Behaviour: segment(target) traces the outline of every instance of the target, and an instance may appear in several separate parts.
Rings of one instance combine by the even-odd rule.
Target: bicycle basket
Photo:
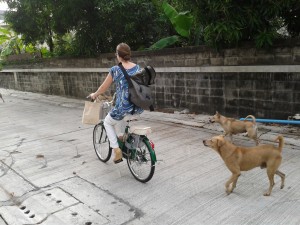
[[[111,109],[112,108],[112,104],[109,102],[105,101],[101,103],[100,111],[99,115],[99,119],[102,120],[104,119]]]

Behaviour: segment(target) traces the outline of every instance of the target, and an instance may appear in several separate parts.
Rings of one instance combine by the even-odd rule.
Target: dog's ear
[[[220,136],[217,140],[217,146],[220,147],[223,145],[224,145],[225,141],[223,136]]]

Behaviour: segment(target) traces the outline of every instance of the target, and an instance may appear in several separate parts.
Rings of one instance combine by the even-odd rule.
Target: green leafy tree
[[[16,32],[22,34],[25,43],[46,43],[51,51],[55,55],[96,55],[102,52],[114,51],[115,46],[120,42],[127,42],[131,45],[133,49],[140,49],[154,41],[161,31],[159,26],[161,22],[155,18],[159,18],[155,12],[153,5],[147,1],[142,1],[130,0],[127,2],[114,0],[109,2],[102,0],[35,0],[5,0],[11,10],[6,13],[6,22],[9,23]],[[70,36],[71,33],[74,34],[70,40]]]
[[[10,24],[12,28],[16,33],[21,34],[25,43],[27,44],[31,43],[34,44],[38,42],[42,44],[46,42],[50,50],[52,53],[54,48],[53,39],[54,32],[53,31],[53,20],[52,15],[53,7],[55,0],[6,0],[10,10],[6,12],[5,17],[5,21]]]
[[[76,55],[76,49],[74,45],[75,33],[73,32],[69,32],[62,35],[56,35],[54,38],[54,56],[71,56]]]
[[[152,3],[147,0],[127,0],[126,2],[121,0],[113,0],[109,1],[100,0],[95,1],[96,5],[95,9],[98,11],[93,14],[93,12],[89,13],[88,17],[83,17],[76,29],[76,34],[75,43],[78,48],[80,54],[87,55],[97,54],[103,52],[110,52],[115,51],[115,48],[119,42],[127,42],[133,50],[139,50],[147,47],[156,41],[158,37],[161,37],[168,33],[170,28],[166,21],[162,19],[158,12]]]
[[[273,44],[274,40],[281,37],[278,31],[282,28],[286,28],[290,37],[295,37],[299,36],[300,18],[299,0],[279,0],[269,1],[253,0],[245,1],[223,0],[217,0],[213,1],[207,0],[186,0],[182,6],[186,9],[191,11],[195,17],[198,23],[198,40],[203,39],[206,44],[217,47],[222,47],[235,46],[245,41],[254,41],[258,47],[269,46]]]
[[[280,16],[283,20],[283,23],[288,33],[291,37],[300,37],[300,5],[299,0],[290,0],[286,2],[284,9],[280,12]]]
[[[153,43],[159,38],[169,33],[170,27],[167,23],[161,16],[153,4],[147,0],[113,0],[109,1],[105,0],[9,0],[2,0],[7,2],[10,9],[6,14],[6,20],[16,32],[22,34],[26,43],[47,43],[52,53],[57,55],[68,54],[83,56],[94,56],[100,53],[114,51],[117,44],[121,42],[126,42],[131,46],[133,50],[143,49]],[[67,34],[73,34],[72,39],[66,39]]]
[[[152,45],[149,49],[160,49],[171,46],[184,40],[183,38],[188,39],[190,36],[193,23],[194,19],[192,15],[190,15],[189,11],[181,12],[178,13],[174,7],[173,7],[169,4],[165,2],[162,5],[163,10],[165,14],[168,18],[176,31],[180,36],[176,35],[171,36],[163,38],[158,41]]]

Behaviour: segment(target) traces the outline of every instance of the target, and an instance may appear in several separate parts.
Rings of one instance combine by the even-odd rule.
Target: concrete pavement
[[[300,188],[300,154],[299,127],[259,124],[260,139],[266,144],[280,133],[284,135],[286,143],[283,152],[283,161],[280,169],[287,175],[284,189],[279,189],[279,178],[275,177],[276,184],[270,197],[264,197],[263,193],[268,187],[266,171],[258,168],[241,174],[235,192],[226,196],[223,185],[230,175],[221,158],[214,152],[203,146],[202,140],[222,132],[220,125],[208,123],[208,115],[172,114],[157,112],[145,112],[135,124],[142,124],[153,127],[154,132],[149,136],[154,142],[158,161],[154,177],[146,184],[140,183],[133,178],[128,169],[126,162],[114,165],[111,160],[106,164],[99,161],[94,152],[92,142],[92,126],[81,125],[81,117],[85,100],[0,89],[6,103],[0,102],[0,225],[38,224],[53,225],[101,224],[116,225],[121,224],[140,225],[145,224],[156,225],[233,224],[300,224],[299,210]],[[253,141],[241,135],[234,136],[234,142],[240,145],[253,146]]]

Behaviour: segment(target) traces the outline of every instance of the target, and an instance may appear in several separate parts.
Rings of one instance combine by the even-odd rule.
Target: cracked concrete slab
[[[52,215],[46,220],[42,223],[40,224],[45,225],[56,225],[60,224],[85,225],[105,225],[109,224],[109,221],[98,213],[93,210],[88,206],[84,204],[80,203],[80,204],[72,206],[56,213]]]
[[[5,223],[5,222],[0,216],[0,225],[7,225],[7,223]]]
[[[48,217],[55,213],[78,203],[78,201],[70,195],[58,188],[50,190],[43,192],[39,192],[28,197],[17,205],[8,206],[4,206],[0,208],[0,213],[5,221],[9,224],[16,224],[14,225],[23,224],[33,224],[40,223],[48,219]]]
[[[49,225],[66,224],[78,225],[83,224],[93,224],[95,225],[110,224],[108,219],[103,216],[98,212],[94,210],[89,206],[82,203],[77,199],[72,196],[60,188],[56,188],[52,189],[49,189],[30,196],[23,201],[19,205],[9,206],[5,206],[0,208],[0,213],[3,217],[6,223],[14,225],[25,224],[45,224]]]
[[[99,187],[92,183],[90,183],[86,180],[82,179],[79,177],[74,177],[76,178],[69,179],[56,184],[54,185],[61,187],[66,191],[73,194],[73,198],[74,197],[84,204],[88,205],[92,208],[99,214],[106,218],[109,222],[109,224],[122,224],[132,220],[141,212],[137,209],[128,202],[106,189]]]
[[[19,196],[21,196],[35,189],[35,187],[31,184],[19,174],[15,173],[15,171],[12,171],[11,168],[2,162],[0,162],[0,169],[1,167],[0,174],[0,202],[2,202],[2,205],[6,205],[15,204],[14,199]]]

